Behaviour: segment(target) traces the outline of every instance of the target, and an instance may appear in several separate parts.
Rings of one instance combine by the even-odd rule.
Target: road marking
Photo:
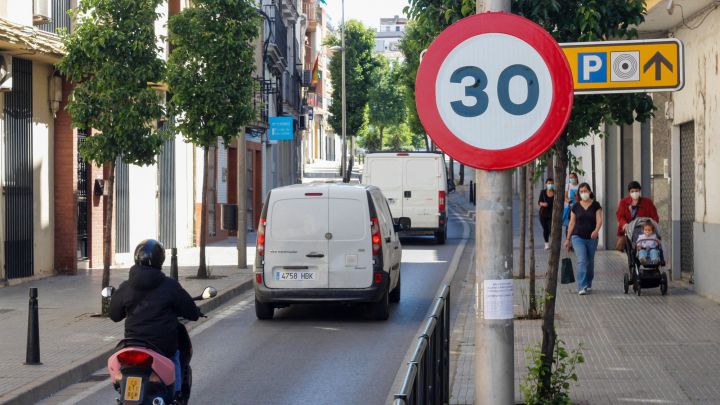
[[[253,292],[245,293],[245,299],[238,303],[222,310],[194,328],[189,333],[192,338],[216,324],[222,320],[227,318],[250,307],[251,301],[249,297]],[[105,380],[97,383],[85,390],[60,403],[59,405],[72,405],[76,404],[90,396],[109,386],[109,381]],[[101,369],[98,371],[102,371],[105,369]]]

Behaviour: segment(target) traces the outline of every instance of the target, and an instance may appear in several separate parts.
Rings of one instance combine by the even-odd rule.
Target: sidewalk
[[[304,168],[303,183],[314,183],[318,182],[322,183],[327,182],[341,182],[342,180],[340,173],[340,162],[321,160],[317,160],[314,162],[309,164],[305,164]],[[355,161],[352,171],[350,183],[359,183],[363,167],[363,165]]]
[[[0,289],[0,386],[0,403],[31,403],[65,386],[80,380],[86,374],[93,372],[104,364],[107,353],[123,336],[123,323],[114,323],[106,318],[93,317],[100,309],[100,288],[103,270],[87,270],[73,276],[55,276],[19,285]],[[208,284],[218,289],[218,297],[201,303],[204,311],[209,311],[252,286],[252,264],[255,256],[254,237],[250,234],[247,239],[254,245],[248,247],[248,270],[237,270],[236,238],[232,238],[206,248],[207,258],[213,280],[199,280],[188,278],[196,274],[199,248],[179,249],[178,257],[180,284],[192,294],[197,294]],[[29,287],[38,287],[40,334],[40,359],[43,364],[36,366],[22,365],[25,360]],[[127,278],[128,268],[113,268],[111,272],[111,285],[117,286]],[[169,275],[169,267],[164,267],[164,271]]]
[[[720,304],[695,294],[678,283],[672,283],[667,296],[661,296],[658,289],[645,289],[640,297],[623,293],[622,278],[627,264],[625,256],[614,251],[599,251],[596,256],[596,273],[592,294],[585,296],[577,296],[576,284],[559,285],[556,306],[556,328],[559,336],[570,350],[582,342],[586,362],[577,367],[578,382],[571,385],[571,400],[581,404],[650,403],[662,404],[717,403],[720,399],[720,320]],[[464,308],[453,331],[451,363],[452,383],[451,404],[472,404],[474,400],[474,343],[475,298],[473,290],[469,299],[462,303]],[[541,320],[515,320],[515,392],[517,403],[522,401],[518,386],[526,373],[525,347],[541,342]],[[527,306],[528,279],[515,281],[514,310],[516,316],[524,314]],[[544,288],[547,252],[539,248],[536,252],[539,294]],[[536,246],[542,247],[542,239],[536,235]],[[516,239],[515,264],[518,256]],[[468,286],[473,286],[474,280],[469,280]]]

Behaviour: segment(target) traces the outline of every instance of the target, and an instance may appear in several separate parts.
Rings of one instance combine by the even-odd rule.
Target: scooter
[[[118,349],[108,360],[108,369],[111,381],[115,389],[121,396],[116,400],[119,405],[164,405],[168,404],[183,405],[188,404],[192,383],[192,373],[190,362],[193,353],[191,341],[187,330],[183,323],[178,320],[178,345],[180,353],[180,361],[182,369],[182,387],[180,392],[175,392],[175,365],[172,359],[163,356],[157,348],[146,342],[136,339],[124,339],[119,342]],[[192,298],[197,301],[211,298],[217,296],[217,290],[212,287],[206,287],[201,295]],[[106,298],[110,298],[114,291],[114,287],[110,286],[103,289],[101,295]]]

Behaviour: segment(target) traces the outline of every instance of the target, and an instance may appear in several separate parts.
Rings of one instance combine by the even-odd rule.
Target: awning
[[[0,18],[0,52],[14,56],[44,62],[50,64],[54,64],[60,61],[65,52],[64,46],[58,35],[32,27],[13,23],[4,19]]]

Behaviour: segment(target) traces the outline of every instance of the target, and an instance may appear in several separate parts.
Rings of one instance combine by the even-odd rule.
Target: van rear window
[[[288,199],[276,201],[272,206],[271,217],[268,221],[270,235],[273,240],[280,241],[293,241],[326,240],[325,235],[328,231],[328,203],[327,199],[321,198],[304,198],[300,199]]]

